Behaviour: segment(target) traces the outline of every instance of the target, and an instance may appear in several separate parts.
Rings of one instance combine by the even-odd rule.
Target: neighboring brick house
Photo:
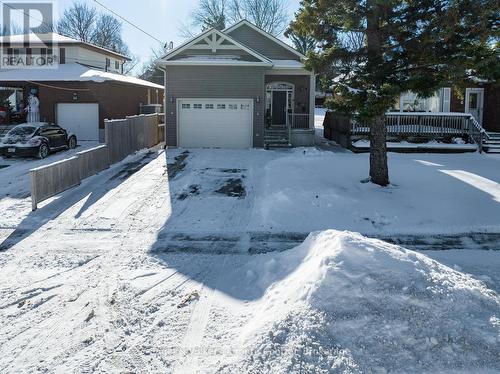
[[[1,64],[0,69],[0,100],[9,100],[14,110],[11,122],[21,122],[25,120],[24,109],[28,94],[35,94],[40,102],[40,120],[57,123],[77,135],[78,140],[103,141],[104,119],[122,118],[128,115],[139,114],[142,105],[163,104],[163,86],[123,74],[124,66],[130,59],[120,54],[88,43],[82,42],[53,33],[37,35],[35,34],[0,37]]]

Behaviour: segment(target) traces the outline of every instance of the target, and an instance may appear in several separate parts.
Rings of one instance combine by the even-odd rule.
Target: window
[[[244,110],[248,110],[250,109],[250,105],[248,104],[241,104],[241,109]]]
[[[205,107],[205,109],[214,109],[214,104],[206,104]]]
[[[66,60],[66,57],[65,48],[60,48],[59,51],[59,63],[61,64],[65,64]]]
[[[226,109],[226,105],[224,104],[217,104],[217,109]]]
[[[478,94],[476,93],[471,93],[473,92],[469,93],[469,109],[477,109],[478,107]]]
[[[229,104],[229,109],[232,110],[236,110],[238,109],[238,105],[236,104]]]
[[[202,107],[202,104],[193,104],[193,108],[196,109],[202,109],[203,105]]]
[[[410,92],[405,92],[400,96],[400,100],[396,102],[394,110],[402,112],[438,112],[440,108],[440,102],[439,91],[429,98],[425,98],[419,97],[416,93]]]
[[[190,104],[182,104],[182,109],[190,109]]]
[[[115,61],[115,70],[119,70],[120,69],[120,65],[119,61]]]
[[[109,58],[106,58],[106,71],[108,70],[111,65],[111,62]]]

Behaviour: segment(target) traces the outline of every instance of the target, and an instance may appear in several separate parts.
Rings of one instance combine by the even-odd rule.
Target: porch
[[[270,74],[265,76],[265,117],[264,144],[265,148],[278,147],[311,146],[314,144],[314,111],[315,79],[314,75],[305,75],[303,71],[296,75],[282,75]]]
[[[497,146],[495,134],[489,133],[481,126],[474,116],[469,113],[419,112],[390,112],[386,114],[387,142],[410,141],[415,144],[415,149],[423,149],[418,145],[427,141],[437,141],[446,144],[451,144],[453,139],[460,138],[469,147],[463,147],[470,149],[470,145],[474,145],[479,152],[496,152]],[[368,138],[370,131],[369,125],[357,122],[337,113],[327,112],[324,123],[324,137],[335,141],[344,147],[354,149],[353,143]],[[412,147],[405,146],[406,151]],[[443,148],[451,148],[447,146]]]

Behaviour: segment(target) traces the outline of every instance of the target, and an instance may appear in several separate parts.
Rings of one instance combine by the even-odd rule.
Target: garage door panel
[[[253,124],[252,99],[181,99],[179,102],[179,146],[191,148],[204,147],[241,148],[247,148],[252,146],[252,130]]]
[[[87,141],[99,141],[99,106],[95,103],[57,103],[57,124],[59,125],[68,131],[76,135],[78,140]]]

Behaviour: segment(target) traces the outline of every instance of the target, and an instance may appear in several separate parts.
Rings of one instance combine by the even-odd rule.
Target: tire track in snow
[[[204,283],[200,291],[200,296],[191,315],[190,321],[183,339],[174,372],[175,374],[196,373],[199,368],[199,355],[204,352],[203,345],[203,341],[206,329],[215,297],[216,290],[218,289],[226,263],[226,257],[222,257],[225,259],[219,265],[218,269],[213,270],[211,274],[215,275],[214,284],[214,288],[209,288]]]

